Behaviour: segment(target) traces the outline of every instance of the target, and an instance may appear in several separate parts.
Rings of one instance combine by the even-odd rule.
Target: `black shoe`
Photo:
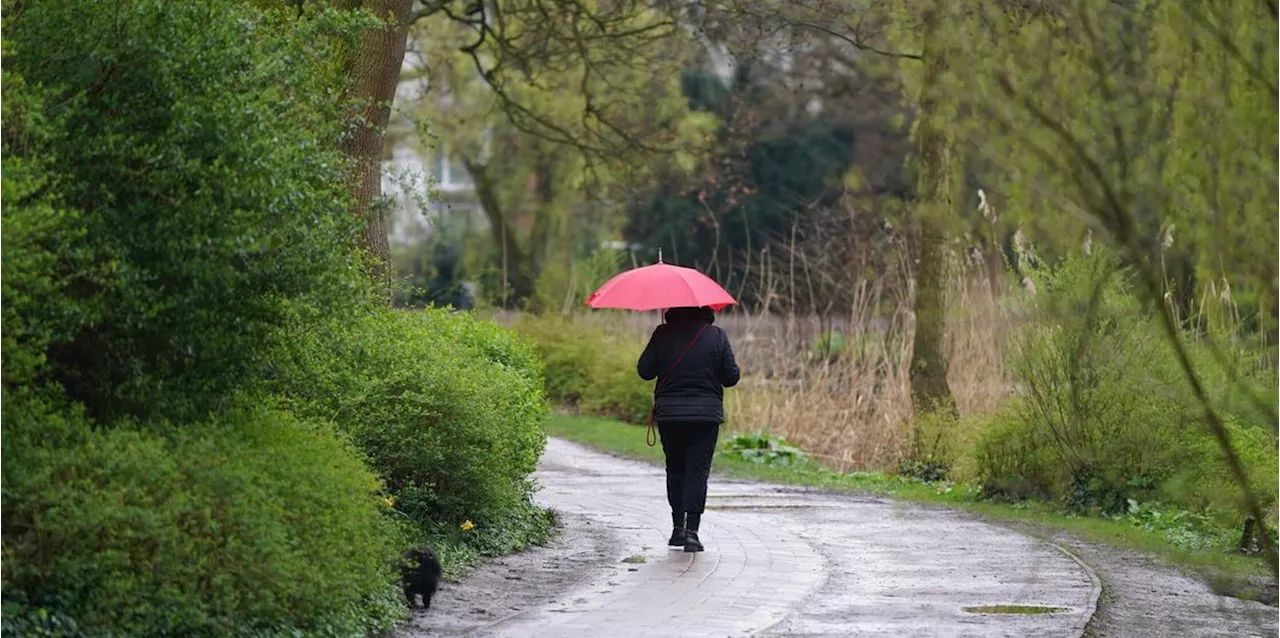
[[[673,531],[667,544],[672,547],[680,547],[685,544],[686,534],[686,514],[683,512],[676,512],[672,511],[672,517]]]
[[[687,532],[683,527],[674,527],[672,533],[668,542],[668,546],[675,547],[683,546],[686,544]]]
[[[695,552],[700,552],[704,551],[704,546],[700,541],[696,530],[688,529],[685,533],[684,552],[690,553]]]

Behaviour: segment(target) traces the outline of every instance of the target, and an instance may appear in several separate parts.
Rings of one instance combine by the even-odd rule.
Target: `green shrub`
[[[1028,499],[1052,500],[1058,496],[1058,460],[1051,440],[1044,429],[1038,428],[1035,422],[1026,418],[1016,399],[1010,405],[988,417],[975,451],[978,481],[982,488],[982,493],[986,498],[1021,500]]]
[[[450,530],[470,520],[476,527],[475,536],[529,515],[530,480],[546,440],[540,427],[548,412],[542,390],[541,368],[530,346],[502,329],[465,314],[435,309],[412,311],[374,309],[355,323],[301,323],[289,339],[293,345],[279,354],[273,387],[299,415],[330,420],[352,437],[395,496],[398,508],[422,525]]]
[[[189,3],[49,0],[6,14],[3,92],[3,336],[4,418],[11,437],[4,451],[4,632],[17,635],[361,635],[382,631],[404,615],[391,563],[404,543],[430,534],[454,542],[440,549],[498,553],[547,536],[550,519],[531,504],[529,476],[543,447],[541,365],[532,348],[495,326],[438,312],[409,315],[374,308],[355,241],[361,223],[348,214],[344,159],[336,147],[344,132],[342,46],[365,18],[317,6],[303,17],[234,0]],[[401,506],[380,496],[385,485],[394,489]]]
[[[771,465],[791,465],[805,462],[810,459],[803,451],[781,437],[774,436],[767,429],[753,434],[738,433],[730,436],[720,446],[724,452],[753,462]]]
[[[6,18],[4,153],[22,175],[23,187],[4,193],[4,243],[18,236],[21,266],[5,272],[5,305],[17,301],[26,320],[13,336],[94,417],[108,422],[119,416],[197,418],[261,376],[264,353],[291,300],[345,308],[364,286],[350,246],[358,225],[347,212],[342,158],[335,146],[342,133],[342,104],[332,98],[342,81],[329,32],[340,29],[333,12],[314,12],[285,26],[239,0],[192,3],[53,0],[26,4]],[[7,103],[16,92],[20,106],[11,112]]]
[[[1186,440],[1185,465],[1175,470],[1170,478],[1161,485],[1157,495],[1160,501],[1176,503],[1199,510],[1235,511],[1240,509],[1240,488],[1230,471],[1219,444],[1200,424],[1195,424],[1196,435]],[[1252,489],[1261,498],[1264,508],[1275,505],[1280,477],[1280,461],[1276,450],[1277,441],[1274,433],[1263,428],[1242,425],[1231,415],[1227,415],[1226,426],[1232,445],[1246,469]]]
[[[824,330],[821,334],[812,338],[809,343],[809,356],[810,360],[833,362],[837,361],[846,353],[848,346],[844,333],[833,330]]]
[[[916,416],[912,423],[912,446],[909,453],[900,462],[898,473],[924,480],[947,480],[971,483],[978,481],[977,455],[979,443],[984,435],[993,425],[993,415],[969,415],[959,418],[945,411],[934,411]]]
[[[516,330],[534,339],[545,366],[547,397],[560,404],[577,408],[589,414],[636,423],[647,423],[652,408],[653,382],[646,382],[638,377],[635,366],[644,345],[622,339],[584,321],[555,315],[524,315],[516,322]]]
[[[1151,488],[1168,476],[1175,451],[1158,438],[1174,434],[1183,425],[1171,423],[1184,418],[1179,406],[1165,398],[1161,367],[1170,363],[1165,356],[1161,339],[1150,318],[1127,288],[1122,274],[1111,261],[1101,257],[1068,262],[1055,272],[1043,274],[1035,302],[1036,315],[1015,340],[1010,368],[1016,383],[1024,390],[1016,405],[1020,418],[1033,426],[1020,432],[1034,443],[1054,450],[1058,462],[1039,469],[1052,471],[1052,476],[1038,477],[1030,483],[1046,485],[1073,506],[1119,511],[1131,495],[1149,496]]]
[[[1128,274],[1106,253],[1069,260],[1055,270],[1037,273],[1037,294],[1029,300],[1034,313],[1015,338],[1009,367],[1017,388],[1015,400],[992,420],[977,447],[977,472],[988,496],[1056,499],[1077,510],[1126,511],[1129,502],[1163,501],[1198,511],[1213,510],[1228,518],[1238,513],[1238,490],[1226,469],[1220,449],[1204,424],[1202,407],[1195,402],[1171,349],[1153,316],[1129,288]],[[1254,486],[1268,505],[1276,501],[1276,439],[1273,429],[1242,426],[1228,413],[1228,431],[1255,475]],[[1224,390],[1231,382],[1210,376],[1205,385]],[[1188,344],[1194,351],[1202,348],[1193,339]],[[1211,375],[1214,368],[1202,365],[1201,370]]]
[[[574,259],[571,264],[562,259],[551,259],[544,261],[535,283],[534,295],[525,302],[526,310],[552,312],[559,311],[564,312],[580,309],[593,292],[604,282],[625,269],[632,267],[628,251],[606,248],[594,250],[589,256]],[[492,250],[489,258],[492,263],[501,264],[501,253]]]
[[[392,564],[401,538],[379,509],[381,485],[347,443],[330,431],[305,424],[280,411],[264,408],[236,410],[197,424],[144,426],[124,423],[108,428],[93,428],[78,410],[56,407],[58,402],[35,400],[31,391],[7,390],[4,398],[3,513],[5,524],[3,574],[5,632],[15,636],[42,627],[52,635],[69,635],[72,624],[85,634],[143,636],[178,635],[226,636],[299,630],[313,635],[352,636],[387,629],[404,615],[393,584]]]
[[[653,408],[653,382],[642,381],[637,374],[635,360],[639,355],[638,351],[627,366],[622,365],[622,357],[598,360],[591,370],[590,381],[579,404],[584,411],[595,415],[618,419],[632,423],[647,424]],[[628,352],[627,348],[620,348],[620,352]]]
[[[41,94],[30,87],[17,75],[0,68],[0,254],[5,256],[0,261],[0,386],[30,382],[45,365],[45,348],[67,331],[67,316],[74,314],[74,306],[60,293],[65,273],[58,262],[70,263],[72,256],[69,247],[76,217],[68,211],[56,207],[45,191],[49,185],[47,159],[31,153],[47,140],[51,127],[42,114]],[[0,35],[0,64],[9,58],[8,45]]]

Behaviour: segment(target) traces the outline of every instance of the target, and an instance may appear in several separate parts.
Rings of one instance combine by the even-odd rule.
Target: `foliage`
[[[1160,534],[1172,545],[1188,549],[1204,549],[1228,547],[1238,538],[1233,529],[1225,529],[1216,523],[1211,517],[1155,502],[1140,503],[1132,499],[1127,499],[1125,510],[1113,516],[1116,520],[1120,520],[1147,531]]]
[[[547,263],[540,271],[535,290],[536,306],[552,311],[558,308],[563,315],[582,308],[590,296],[598,287],[623,270],[631,268],[634,262],[627,258],[629,254],[616,248],[601,247],[586,252],[569,263]]]
[[[804,452],[787,441],[783,438],[771,435],[767,430],[752,434],[737,434],[730,437],[720,445],[724,452],[754,462],[768,464],[789,465],[808,460]]]
[[[639,379],[635,367],[641,350],[636,344],[612,335],[579,317],[543,316],[522,316],[516,324],[516,329],[534,340],[545,365],[546,390],[548,398],[563,405],[577,407],[586,413],[618,419],[633,423],[647,423],[652,409],[652,384]]]
[[[1076,509],[1100,508],[1104,512],[1123,512],[1129,500],[1162,500],[1196,512],[1210,512],[1230,518],[1241,511],[1219,450],[1201,422],[1202,407],[1193,401],[1154,319],[1133,293],[1127,271],[1119,268],[1116,259],[1104,251],[1093,256],[1070,259],[1057,269],[1036,273],[1036,295],[1028,301],[1034,310],[1030,322],[1017,336],[1010,363],[1013,378],[1020,390],[1014,402],[993,419],[978,448],[978,472],[988,495],[1057,499]],[[1228,418],[1229,435],[1253,472],[1254,485],[1269,505],[1276,501],[1276,438],[1264,422],[1242,423],[1234,416]],[[1228,388],[1234,385],[1222,374],[1204,381],[1209,388]]]
[[[391,249],[392,263],[403,279],[394,293],[395,304],[400,307],[447,306],[462,310],[471,310],[475,302],[464,287],[459,266],[459,250],[456,245],[461,238],[438,238],[406,246],[393,245]]]
[[[339,181],[343,162],[332,146],[342,131],[332,91],[340,80],[326,62],[329,53],[316,34],[337,28],[324,14],[296,29],[279,29],[267,18],[232,0],[179,5],[154,0],[143,2],[47,2],[25,5],[5,25],[7,70],[21,75],[14,88],[36,87],[40,99],[22,98],[15,122],[5,118],[5,158],[18,160],[19,172],[41,167],[26,186],[5,197],[6,221],[17,225],[21,244],[36,250],[17,267],[30,277],[7,286],[5,304],[35,322],[16,331],[11,339],[23,344],[41,341],[48,377],[56,380],[94,416],[109,419],[122,415],[188,417],[202,414],[262,370],[258,353],[267,347],[290,299],[336,307],[359,294],[349,243],[353,229]],[[58,307],[34,311],[41,292],[58,294]],[[55,219],[40,219],[51,207],[59,212]]]
[[[1277,17],[1260,5],[1175,0],[1140,10],[1099,0],[1087,0],[1068,9],[1012,11],[992,1],[947,14],[951,28],[944,33],[955,72],[948,77],[949,90],[960,106],[953,128],[993,169],[984,177],[1004,201],[1005,219],[1026,226],[1038,241],[1059,254],[1078,243],[1086,226],[1119,250],[1125,262],[1148,270],[1185,261],[1195,272],[1178,274],[1173,294],[1185,301],[1195,297],[1207,281],[1226,279],[1255,327],[1275,329],[1276,223],[1275,214],[1277,159],[1273,143],[1255,133],[1277,127],[1275,102],[1278,55],[1269,44],[1277,37]],[[1165,290],[1146,290],[1154,298]]]
[[[41,624],[48,635],[70,635],[69,625],[88,635],[246,635],[300,631],[311,635],[350,636],[386,629],[404,613],[392,585],[392,567],[401,536],[380,510],[380,485],[352,447],[328,428],[314,426],[273,408],[239,408],[195,424],[120,422],[109,428],[94,428],[81,411],[27,390],[6,389],[3,415],[9,440],[3,449],[5,542],[4,583],[6,633]]]
[[[912,450],[899,461],[898,474],[927,482],[933,482],[959,478],[953,469],[965,465],[967,447],[964,440],[961,420],[944,410],[918,412],[912,422]]]
[[[449,529],[471,520],[479,536],[513,518],[533,515],[527,503],[532,487],[527,477],[534,469],[545,442],[539,426],[546,415],[540,364],[531,347],[507,331],[468,314],[454,314],[444,310],[402,311],[373,309],[358,322],[300,321],[291,334],[292,347],[280,351],[273,388],[299,416],[333,421],[359,445],[396,500],[396,508],[421,526]]]
[[[1251,339],[1267,344],[1266,360],[1275,361],[1277,313],[1276,220],[1277,157],[1273,142],[1256,134],[1277,126],[1276,102],[1279,56],[1273,47],[1280,21],[1266,5],[1179,0],[1138,8],[1097,0],[1087,0],[1071,7],[1026,7],[1018,11],[994,2],[964,8],[948,4],[950,30],[944,34],[956,73],[948,81],[959,102],[956,133],[994,166],[989,178],[1005,194],[1011,217],[1036,229],[1035,237],[1048,245],[1074,243],[1091,231],[1133,269],[1136,294],[1154,309],[1172,354],[1162,360],[1186,379],[1180,394],[1200,403],[1196,411],[1217,444],[1252,516],[1262,520],[1269,491],[1253,492],[1249,475],[1264,470],[1248,467],[1231,442],[1235,438],[1230,416],[1199,381],[1223,374],[1233,384],[1232,374],[1217,357],[1196,358],[1195,350],[1231,349],[1234,344],[1215,334],[1184,334],[1189,306],[1203,293],[1229,290]],[[1277,415],[1270,388],[1251,399],[1274,431]],[[1275,548],[1264,548],[1275,566]]]
[[[812,338],[809,343],[809,357],[813,360],[827,362],[833,362],[839,360],[847,350],[848,346],[844,333],[832,330],[824,330],[822,333]]]
[[[7,635],[286,635],[353,636],[385,632],[405,616],[393,563],[405,543],[430,539],[448,561],[510,550],[547,537],[552,520],[529,501],[529,475],[544,442],[538,426],[545,414],[540,364],[532,350],[498,327],[440,312],[412,317],[377,309],[354,241],[361,224],[348,214],[337,144],[343,133],[341,56],[333,55],[364,18],[316,6],[299,19],[292,11],[256,9],[251,3],[54,2],[21,5],[4,25],[3,231],[3,416],[12,436],[4,451],[4,630]],[[388,497],[380,474],[395,481]]]
[[[503,0],[481,8],[488,18],[477,41],[476,24],[457,20],[457,14],[429,16],[414,26],[414,35],[425,50],[424,63],[410,73],[413,82],[422,86],[421,97],[406,105],[406,118],[431,120],[431,131],[416,126],[418,137],[402,141],[463,169],[474,186],[474,196],[488,224],[488,240],[462,257],[472,265],[468,277],[489,280],[483,291],[504,307],[543,307],[564,298],[559,290],[548,300],[535,289],[545,268],[575,269],[575,260],[615,234],[612,202],[627,198],[627,188],[650,178],[654,166],[666,165],[673,155],[695,153],[702,142],[702,120],[691,116],[679,90],[678,73],[693,47],[672,18],[659,8],[638,4],[518,2]]]
[[[801,116],[775,114],[767,108],[772,92],[765,90],[768,67],[740,65],[728,89],[710,72],[685,72],[683,89],[693,108],[713,113],[720,124],[715,133],[713,153],[693,171],[669,171],[650,198],[641,200],[627,208],[627,236],[647,247],[666,247],[668,259],[718,273],[717,279],[727,286],[737,287],[750,277],[742,255],[775,243],[788,244],[804,211],[833,203],[853,156],[854,135],[852,129],[837,122]]]
[[[52,123],[47,121],[41,108],[42,95],[16,75],[5,71],[3,66],[13,52],[0,37],[0,253],[5,256],[0,262],[0,387],[29,382],[41,372],[45,364],[45,349],[52,341],[65,336],[76,307],[58,294],[68,274],[59,264],[75,263],[71,247],[76,229],[76,215],[56,204],[48,194],[47,159],[35,152],[51,134]]]

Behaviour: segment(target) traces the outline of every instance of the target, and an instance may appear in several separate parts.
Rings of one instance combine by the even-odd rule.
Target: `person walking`
[[[698,534],[707,496],[707,485],[720,427],[725,420],[723,402],[724,388],[736,385],[741,377],[727,333],[714,324],[715,315],[711,307],[672,307],[664,315],[664,323],[656,328],[637,363],[637,373],[646,381],[657,379],[654,394],[653,420],[657,426],[665,458],[667,495],[672,513],[673,530],[668,545],[675,547],[683,546],[684,552],[702,552],[704,548]]]

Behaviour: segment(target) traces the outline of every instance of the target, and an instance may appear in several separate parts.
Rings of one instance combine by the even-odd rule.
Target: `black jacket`
[[[656,379],[654,420],[659,423],[724,423],[723,389],[737,384],[741,375],[725,330],[713,325],[714,315],[709,309],[691,308],[676,308],[665,313],[667,322],[657,327],[637,364],[638,375],[646,381]],[[671,368],[688,346],[688,350],[677,367]],[[701,328],[696,344],[689,345]]]

